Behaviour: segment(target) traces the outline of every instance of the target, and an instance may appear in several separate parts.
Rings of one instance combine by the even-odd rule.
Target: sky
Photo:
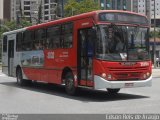
[[[3,19],[3,0],[0,0],[0,19]]]

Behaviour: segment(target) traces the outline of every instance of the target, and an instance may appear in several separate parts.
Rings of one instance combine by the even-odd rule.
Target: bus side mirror
[[[93,31],[94,29],[96,33],[97,30],[97,27],[95,25],[92,27]]]

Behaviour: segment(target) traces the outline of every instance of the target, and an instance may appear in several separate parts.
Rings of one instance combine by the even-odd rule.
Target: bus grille
[[[109,70],[113,75],[117,81],[121,81],[128,80],[126,81],[131,80],[131,81],[134,80],[140,80],[142,75],[143,75],[143,72],[148,70],[148,68],[146,67],[136,67],[132,68],[134,67],[130,68],[129,67],[125,68],[109,68]]]
[[[126,71],[124,72],[128,71],[126,72],[132,71],[130,72],[137,71],[143,71],[148,70],[148,67],[137,67],[131,68],[133,67],[129,67],[125,68],[109,68],[109,71],[114,72],[119,72]]]
[[[119,80],[140,80],[141,74],[142,73],[136,72],[130,73],[126,72],[128,73],[113,73],[116,79]]]

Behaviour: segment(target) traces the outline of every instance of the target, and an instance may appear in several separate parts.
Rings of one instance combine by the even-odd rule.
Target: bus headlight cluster
[[[150,73],[148,72],[143,74],[143,78],[146,79],[150,77]]]
[[[110,80],[112,79],[112,75],[110,74],[103,73],[102,72],[101,77],[105,79]]]

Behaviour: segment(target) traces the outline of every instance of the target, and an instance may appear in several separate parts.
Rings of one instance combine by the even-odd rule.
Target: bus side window
[[[35,39],[33,45],[34,49],[36,50],[40,50],[44,49],[45,45],[46,34],[46,30],[44,29],[40,29],[36,31],[35,32]]]
[[[21,45],[22,39],[22,33],[20,31],[18,34],[17,32],[16,43],[16,51],[21,51],[22,49],[22,43]]]
[[[52,36],[52,28],[47,28],[47,37],[45,45],[45,48],[48,49],[52,48],[51,38]]]
[[[3,52],[7,52],[7,36],[4,36],[3,39]]]
[[[33,37],[32,39],[33,35],[33,31],[25,31],[23,34],[22,48],[22,50],[27,51],[31,50],[32,46],[32,41]]]
[[[59,25],[55,26],[54,26],[47,29],[47,46],[46,44],[47,48],[48,49],[53,49],[60,48],[61,47],[60,42],[61,28],[61,26]]]
[[[74,45],[71,44],[73,44],[73,40],[72,35],[73,37],[72,33],[73,35],[73,23],[67,23],[62,26],[63,30],[62,28],[63,41],[63,45],[61,45],[65,48],[70,48]]]

